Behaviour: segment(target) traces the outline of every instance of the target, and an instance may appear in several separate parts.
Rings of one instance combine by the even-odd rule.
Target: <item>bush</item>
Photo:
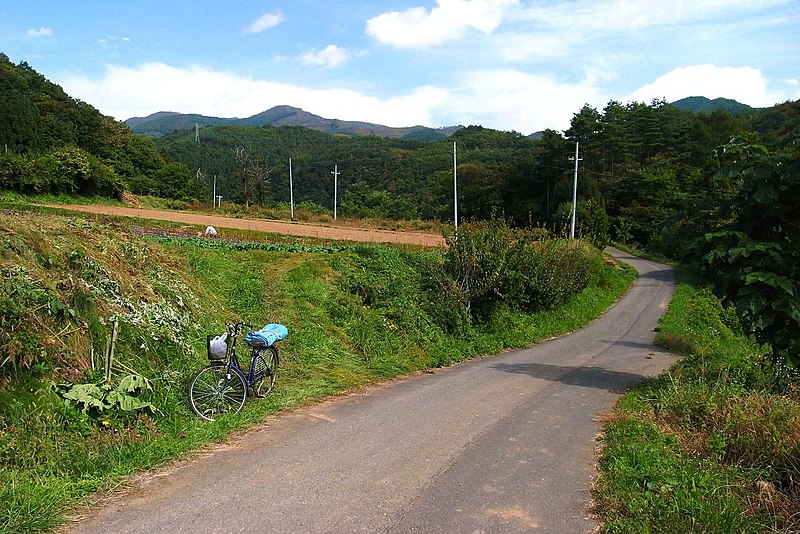
[[[462,225],[456,233],[445,236],[449,247],[445,257],[444,269],[452,278],[466,305],[480,316],[500,303],[530,312],[547,309],[564,302],[587,287],[595,270],[601,267],[601,254],[586,242],[546,238],[538,230],[511,230],[502,220],[494,219],[488,222],[479,222]]]
[[[494,219],[487,222],[475,222],[462,225],[451,233],[444,236],[448,246],[444,262],[444,270],[453,280],[464,304],[470,309],[474,307],[478,309],[490,308],[501,299],[502,279],[507,276],[507,260],[516,242],[514,234],[502,220]]]
[[[584,289],[589,285],[592,270],[597,264],[599,253],[589,245],[581,241],[569,241],[549,239],[530,243],[524,243],[516,247],[512,255],[510,272],[506,280],[508,285],[503,293],[519,307],[528,311],[547,309],[564,302]]]
[[[6,154],[0,158],[0,188],[10,189],[26,194],[53,193],[79,193],[85,195],[96,195],[120,199],[124,190],[124,184],[111,168],[89,153],[76,147],[66,146],[38,155],[22,155]]]

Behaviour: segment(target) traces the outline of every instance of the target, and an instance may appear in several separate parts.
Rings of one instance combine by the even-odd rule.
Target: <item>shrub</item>
[[[444,235],[448,247],[444,262],[444,270],[453,279],[464,303],[469,310],[475,307],[479,309],[492,307],[501,297],[502,280],[506,276],[507,261],[516,242],[513,232],[502,220],[494,219],[487,222],[477,222],[465,224],[451,233]]]
[[[480,317],[500,303],[531,312],[550,308],[567,300],[587,287],[590,283],[592,274],[602,263],[600,253],[586,242],[573,240],[569,241],[544,237],[539,230],[511,230],[502,220],[494,219],[488,222],[479,222],[462,225],[457,232],[445,236],[449,247],[445,257],[444,270],[454,281],[464,303]]]
[[[86,195],[96,195],[120,199],[124,190],[124,184],[111,168],[86,151],[72,146],[65,146],[40,155],[19,156],[12,154],[0,157],[0,188],[12,189],[25,194],[50,193],[78,193]]]
[[[592,268],[599,255],[592,247],[581,241],[569,241],[548,239],[545,240],[518,244],[514,251],[510,262],[511,266],[506,280],[507,284],[504,295],[519,307],[531,311],[550,308],[567,300],[581,291],[589,285]]]

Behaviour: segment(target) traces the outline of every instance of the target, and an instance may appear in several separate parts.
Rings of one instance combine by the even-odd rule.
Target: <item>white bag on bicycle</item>
[[[217,336],[208,336],[208,358],[212,360],[222,360],[226,358],[227,352],[227,341],[228,334],[225,333]]]

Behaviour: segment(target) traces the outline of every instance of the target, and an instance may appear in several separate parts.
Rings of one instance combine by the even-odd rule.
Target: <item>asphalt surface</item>
[[[672,271],[664,265],[634,258],[614,249],[613,253],[640,271],[638,283],[600,319],[579,332],[520,350],[480,359],[392,383],[282,415],[228,445],[143,479],[137,488],[111,500],[67,531],[75,533],[233,532],[342,533],[509,533],[526,532],[571,533],[589,532],[597,526],[589,517],[589,488],[595,474],[594,454],[601,426],[598,419],[631,384],[673,365],[675,358],[652,345],[654,327],[670,301],[674,285]]]

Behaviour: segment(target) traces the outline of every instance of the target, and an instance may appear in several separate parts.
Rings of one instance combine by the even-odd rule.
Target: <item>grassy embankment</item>
[[[374,245],[302,244],[280,241],[267,246],[192,240],[146,238],[130,232],[130,223],[89,216],[68,216],[45,212],[0,213],[0,307],[2,363],[0,377],[0,532],[33,532],[51,529],[63,521],[64,511],[86,499],[94,491],[115,488],[126,475],[163,464],[256,423],[277,412],[384,379],[530,343],[579,328],[600,314],[631,284],[633,272],[608,268],[597,253],[589,287],[556,309],[529,315],[500,307],[480,324],[463,323],[436,294],[437,281],[441,281],[441,251],[413,251]],[[282,365],[274,394],[248,403],[242,413],[205,424],[189,412],[185,388],[191,375],[205,363],[205,334],[221,331],[225,322],[236,319],[258,324],[277,321],[289,326],[289,338],[281,343]],[[106,399],[93,408],[63,398],[58,383],[86,383],[113,390],[131,373],[147,378],[149,386],[129,393],[153,404],[156,410],[127,411]],[[103,360],[114,318],[120,324],[110,380],[105,382]]]
[[[601,474],[595,487],[596,511],[605,522],[603,531],[616,533],[683,532],[723,533],[800,532],[800,391],[767,366],[761,357],[767,351],[742,333],[733,309],[726,308],[708,291],[689,283],[684,273],[669,310],[660,325],[656,343],[685,356],[671,372],[624,395],[605,425],[604,446],[600,461]]]

